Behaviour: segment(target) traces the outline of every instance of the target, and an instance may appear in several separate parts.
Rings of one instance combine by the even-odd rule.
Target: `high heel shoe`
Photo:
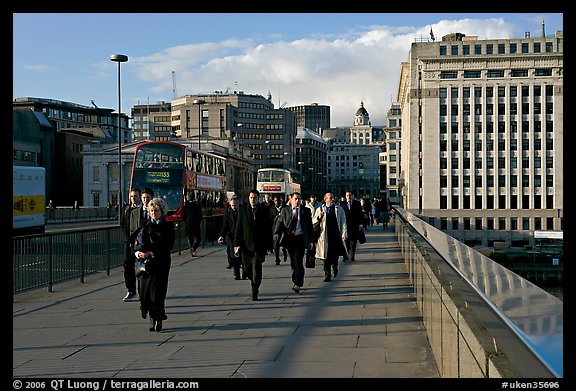
[[[157,332],[163,331],[162,330],[162,321],[158,320],[160,321],[156,321],[155,330]]]
[[[150,326],[149,330],[150,332],[154,332],[155,330],[155,323],[156,323],[154,319],[151,316],[150,318]]]

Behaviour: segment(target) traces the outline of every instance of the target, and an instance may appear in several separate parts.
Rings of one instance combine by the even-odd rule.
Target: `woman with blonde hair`
[[[162,322],[167,319],[165,311],[165,300],[167,292],[168,280],[171,263],[171,253],[175,240],[175,231],[173,223],[166,220],[168,208],[166,203],[160,198],[154,198],[147,205],[149,220],[137,238],[138,244],[135,254],[143,266],[143,270],[137,274],[140,281],[139,290],[141,313],[144,319],[149,315],[150,321],[149,331],[161,332],[162,328]]]

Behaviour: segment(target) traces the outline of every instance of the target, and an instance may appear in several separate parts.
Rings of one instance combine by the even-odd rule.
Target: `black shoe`
[[[275,264],[278,265],[280,264],[280,259],[276,259]]]
[[[150,326],[149,330],[150,332],[154,332],[155,330],[155,323],[156,323],[154,319],[151,316],[150,318]]]
[[[294,284],[292,288],[293,291],[297,293],[301,292],[300,291],[300,286],[296,284]]]
[[[330,276],[326,276],[324,280],[324,282],[330,282],[332,281]]]
[[[236,275],[235,278],[235,280],[241,280],[241,277],[238,275]]]
[[[252,301],[258,301],[258,294],[256,293],[252,293]]]
[[[162,321],[156,321],[155,330],[157,332],[163,331],[162,330]]]
[[[229,265],[225,268],[229,269],[232,269],[232,265]]]

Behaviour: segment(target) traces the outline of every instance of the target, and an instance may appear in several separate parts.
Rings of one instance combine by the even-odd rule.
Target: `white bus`
[[[271,168],[260,168],[257,173],[257,190],[260,192],[261,200],[264,194],[269,194],[273,197],[277,195],[281,196],[283,200],[287,200],[288,196],[294,192],[301,192],[300,174],[298,170],[291,169]]]
[[[45,167],[13,166],[13,235],[20,235],[30,233],[43,233],[45,230]]]

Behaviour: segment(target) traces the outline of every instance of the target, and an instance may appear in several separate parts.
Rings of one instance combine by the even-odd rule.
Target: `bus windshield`
[[[148,188],[154,190],[154,197],[162,198],[167,204],[170,212],[174,212],[180,207],[183,195],[182,190],[184,170],[183,148],[177,145],[163,144],[140,145],[135,157],[132,183],[132,187],[141,189]]]

